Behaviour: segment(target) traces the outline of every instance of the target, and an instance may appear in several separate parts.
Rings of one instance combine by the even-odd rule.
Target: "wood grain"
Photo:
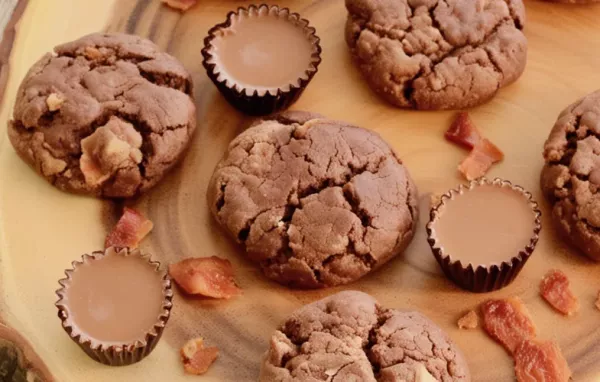
[[[3,1],[0,5],[0,12],[4,15],[10,15],[7,20],[0,20],[0,32],[2,32],[2,39],[0,42],[0,103],[2,100],[7,81],[9,72],[9,63],[8,63],[15,37],[17,23],[20,19],[27,5],[28,1],[26,0],[19,0],[16,4],[12,1]]]
[[[222,21],[229,10],[251,3],[244,1],[205,0],[184,14],[150,0],[120,0],[117,5],[96,1],[56,0],[50,8],[44,0],[31,0],[17,35],[8,86],[0,117],[1,124],[7,120],[17,86],[28,66],[56,44],[95,30],[124,31],[149,37],[184,63],[194,77],[199,126],[184,162],[155,189],[132,204],[144,211],[155,223],[155,230],[141,247],[165,264],[185,257],[218,255],[232,260],[245,295],[228,302],[175,297],[173,315],[160,344],[148,360],[129,367],[112,369],[92,362],[64,334],[55,315],[53,292],[64,269],[78,256],[101,247],[107,227],[114,217],[113,207],[107,203],[61,193],[45,183],[17,158],[4,135],[0,133],[0,277],[3,296],[2,315],[7,322],[29,338],[58,381],[107,381],[185,380],[177,350],[189,337],[201,335],[222,353],[203,381],[257,380],[260,359],[273,329],[298,306],[343,289],[357,289],[370,293],[388,307],[420,310],[447,331],[465,352],[476,381],[508,381],[514,378],[510,357],[480,330],[458,331],[455,320],[485,299],[518,295],[525,301],[538,326],[540,337],[558,340],[578,381],[600,381],[600,312],[593,307],[600,284],[600,266],[588,261],[558,240],[548,218],[549,210],[538,187],[542,145],[560,110],[600,85],[600,48],[599,31],[600,6],[573,6],[527,1],[528,19],[525,30],[529,43],[528,66],[522,78],[485,105],[472,110],[472,117],[484,134],[504,150],[507,158],[488,175],[506,178],[529,189],[541,203],[544,214],[544,227],[537,250],[515,283],[503,290],[485,295],[469,294],[458,289],[442,275],[426,243],[424,231],[430,194],[443,192],[461,182],[455,166],[466,154],[441,138],[454,112],[412,112],[391,108],[370,92],[352,64],[343,39],[345,12],[343,0],[280,0],[311,21],[322,39],[323,63],[318,74],[294,108],[313,111],[378,131],[398,152],[415,179],[421,195],[421,220],[417,235],[405,254],[375,273],[346,287],[317,291],[293,291],[266,280],[210,218],[205,199],[208,180],[229,141],[252,121],[237,112],[224,101],[205,75],[200,56],[204,35],[211,26]],[[568,319],[557,314],[538,297],[538,282],[550,267],[562,268],[570,277],[583,309],[577,316]]]

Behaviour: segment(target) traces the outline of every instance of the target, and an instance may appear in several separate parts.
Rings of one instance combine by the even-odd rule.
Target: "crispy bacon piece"
[[[460,329],[474,329],[478,327],[478,317],[476,312],[472,310],[468,312],[458,320],[457,324]]]
[[[165,4],[169,6],[169,7],[184,11],[188,10],[190,8],[194,5],[196,4],[197,0],[160,0]]]
[[[516,347],[514,355],[515,363],[515,371],[518,382],[568,382],[572,373],[559,347],[555,342],[535,340],[525,340]]]
[[[181,349],[180,351],[185,371],[190,374],[201,375],[207,372],[209,368],[218,356],[218,348],[214,347],[204,347],[203,339],[199,337],[188,341]]]
[[[466,179],[470,181],[478,178],[484,176],[494,163],[501,161],[505,157],[501,150],[487,139],[483,137],[475,146],[468,156],[459,164],[458,169]]]
[[[483,303],[481,308],[483,319],[483,326],[487,333],[498,342],[504,346],[509,352],[514,353],[516,347],[523,341],[529,339],[534,338],[536,334],[536,328],[526,308],[518,297],[501,300],[489,300]]]
[[[237,287],[234,278],[233,269],[229,260],[224,259],[214,256],[210,257],[196,258],[189,258],[173,264],[169,265],[169,273],[180,287],[187,293],[193,295],[201,295],[214,298],[223,299],[228,299],[241,293],[241,289]]]
[[[481,135],[470,118],[468,112],[460,112],[444,135],[447,140],[467,149],[471,149],[481,140]]]
[[[562,271],[555,269],[551,270],[545,275],[540,284],[540,294],[552,307],[562,314],[570,316],[579,310],[579,305],[578,300],[569,287],[569,281],[566,275]]]
[[[112,231],[108,235],[105,242],[105,249],[112,246],[119,247],[127,247],[133,249],[137,248],[141,241],[153,228],[153,223],[147,219],[139,212],[133,209],[125,207],[123,214]]]

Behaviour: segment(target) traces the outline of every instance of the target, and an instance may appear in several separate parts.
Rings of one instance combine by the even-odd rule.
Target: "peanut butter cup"
[[[225,22],[217,25],[210,30],[202,53],[204,58],[203,63],[209,76],[223,95],[233,106],[250,115],[266,115],[286,108],[296,101],[316,73],[321,60],[321,50],[315,29],[309,26],[309,22],[288,9],[264,5],[254,5],[229,13]]]
[[[65,272],[67,277],[59,281],[62,287],[57,292],[59,299],[56,304],[63,328],[78,345],[93,359],[104,364],[115,366],[127,365],[140,361],[153,350],[160,338],[170,315],[172,295],[171,282],[166,272],[160,269],[160,263],[151,261],[149,256],[141,254],[138,250],[132,251],[125,249],[119,250],[112,247],[103,252],[94,252],[90,255],[84,255],[81,261],[72,263],[73,268]]]
[[[471,182],[468,186],[461,185],[458,189],[454,189],[443,195],[439,203],[433,207],[427,227],[428,241],[435,257],[446,276],[462,288],[475,292],[487,292],[500,289],[511,283],[523,267],[533,252],[538,240],[541,229],[541,213],[531,194],[520,187],[500,179],[489,180],[482,178]]]

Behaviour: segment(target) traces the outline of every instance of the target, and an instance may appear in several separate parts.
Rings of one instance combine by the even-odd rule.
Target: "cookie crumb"
[[[468,312],[458,320],[457,324],[460,329],[476,329],[478,326],[478,317],[476,312],[472,310]]]
[[[573,293],[570,288],[570,283],[566,275],[561,270],[553,269],[546,273],[540,284],[540,295],[557,311],[565,315],[570,316],[576,313],[579,309],[579,305],[577,297]]]
[[[203,339],[200,337],[189,340],[180,350],[185,372],[196,375],[201,375],[206,373],[213,362],[217,359],[219,351],[217,347],[204,347]]]
[[[483,326],[486,332],[494,339],[501,344],[512,354],[518,345],[525,340],[530,339],[535,337],[537,331],[529,313],[521,300],[517,296],[502,300],[488,300],[481,305],[481,309],[483,318]]]
[[[514,356],[516,377],[519,382],[551,381],[562,382],[568,382],[572,374],[567,362],[562,353],[560,348],[555,342],[535,340],[525,340],[516,348]]]
[[[476,144],[482,139],[481,135],[467,112],[460,112],[444,135],[447,140],[469,150],[473,149]]]
[[[161,0],[162,2],[163,3],[172,8],[184,11],[186,11],[194,5],[196,4],[197,0]]]
[[[125,206],[123,214],[112,231],[108,235],[105,242],[105,248],[108,248],[112,246],[122,248],[126,247],[132,249],[137,248],[139,244],[153,228],[153,223],[147,219],[139,212]]]
[[[228,299],[241,293],[241,289],[236,284],[234,278],[233,268],[230,261],[226,259],[222,259],[216,256],[196,258],[189,258],[173,264],[169,264],[169,274],[182,289],[187,293],[191,295],[200,295],[220,299]]]
[[[52,112],[56,111],[60,109],[65,100],[62,95],[61,95],[57,93],[51,93],[46,99],[46,103],[49,111]]]

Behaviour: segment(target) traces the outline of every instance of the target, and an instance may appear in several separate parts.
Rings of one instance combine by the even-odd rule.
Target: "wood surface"
[[[455,322],[461,315],[486,299],[520,295],[533,315],[541,337],[558,341],[578,381],[600,381],[600,312],[593,307],[600,284],[600,265],[590,262],[558,240],[549,220],[549,205],[543,201],[538,184],[543,143],[559,112],[578,98],[600,87],[600,6],[570,6],[528,0],[525,32],[529,41],[529,57],[526,71],[518,82],[500,92],[493,101],[470,111],[481,132],[505,151],[506,159],[488,174],[502,177],[528,188],[542,204],[544,228],[537,249],[518,279],[504,290],[484,295],[466,293],[443,277],[426,243],[424,231],[431,193],[441,193],[461,182],[455,166],[467,154],[442,138],[455,112],[406,112],[387,105],[369,90],[352,64],[342,35],[346,16],[343,0],[281,0],[278,4],[288,6],[310,20],[322,38],[323,62],[317,75],[294,108],[312,111],[378,131],[398,152],[415,179],[421,195],[421,220],[417,235],[406,253],[371,275],[346,287],[315,291],[292,291],[265,279],[259,271],[213,222],[206,206],[206,186],[213,169],[230,140],[252,121],[226,104],[204,73],[200,53],[206,32],[230,10],[250,2],[203,0],[185,14],[167,8],[155,0],[52,0],[29,0],[17,30],[10,58],[10,71],[0,113],[0,126],[8,121],[18,85],[30,65],[55,45],[97,30],[122,31],[147,36],[181,60],[194,77],[199,126],[185,160],[156,188],[138,200],[128,202],[145,212],[155,224],[155,230],[141,247],[165,264],[190,256],[218,255],[232,260],[244,295],[228,302],[175,297],[172,316],[160,344],[151,356],[139,364],[121,368],[106,367],[90,360],[65,334],[56,315],[54,290],[68,265],[82,254],[101,248],[106,231],[114,221],[117,207],[108,202],[66,194],[51,187],[24,164],[13,151],[4,132],[0,136],[0,318],[27,339],[58,381],[180,381],[186,380],[177,350],[191,337],[203,336],[208,344],[220,347],[220,357],[202,381],[256,381],[261,358],[273,329],[297,307],[343,289],[358,289],[371,294],[387,307],[422,311],[445,330],[465,352],[475,381],[513,381],[512,359],[480,330],[459,331]],[[566,318],[554,312],[538,295],[538,283],[545,272],[555,266],[567,272],[583,307],[576,317]],[[39,361],[31,351],[23,353],[30,358]]]

